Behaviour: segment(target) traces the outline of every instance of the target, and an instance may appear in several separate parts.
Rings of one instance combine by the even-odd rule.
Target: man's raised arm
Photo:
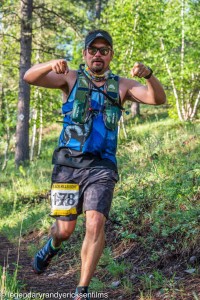
[[[146,80],[146,85],[143,85],[138,82],[134,80],[129,79],[125,79],[124,85],[125,84],[127,88],[127,93],[125,98],[128,100],[139,102],[146,104],[155,105],[159,105],[164,104],[166,100],[166,96],[163,88],[160,82],[152,73],[153,73],[151,69],[145,66],[141,63],[135,63],[135,64],[131,71],[131,75],[134,77],[145,78]]]
[[[24,76],[24,80],[30,84],[43,87],[52,88],[60,88],[63,86],[67,84],[66,77],[67,73],[68,75],[69,69],[66,60],[62,59],[57,59],[59,60],[53,60],[48,62],[35,65],[28,70],[27,71]]]

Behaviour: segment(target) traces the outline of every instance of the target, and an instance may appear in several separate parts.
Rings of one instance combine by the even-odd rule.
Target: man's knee
[[[98,238],[101,233],[104,234],[104,227],[106,219],[104,215],[102,213],[92,210],[90,211],[86,211],[86,234],[92,235],[90,236],[95,240]]]
[[[68,239],[73,232],[75,228],[76,224],[76,220],[72,221],[65,221],[57,220],[53,225],[51,228],[51,233],[53,237],[59,240],[63,241]]]

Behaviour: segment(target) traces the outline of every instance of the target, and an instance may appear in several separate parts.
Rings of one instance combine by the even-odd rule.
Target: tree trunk
[[[33,115],[32,117],[33,121],[32,134],[32,138],[30,150],[30,161],[32,161],[34,157],[34,151],[36,136],[37,132],[37,128],[36,124],[37,120],[37,109],[33,109]]]
[[[122,127],[125,139],[127,139],[127,135],[126,126],[125,128],[123,113],[122,115],[119,122],[118,129],[118,135],[119,137],[120,129],[120,125],[122,125]]]
[[[4,94],[4,90],[2,85],[0,82],[0,101],[1,99],[0,108],[0,120],[3,125],[4,123],[5,129],[4,128],[3,133],[5,130],[5,134],[3,134],[3,138],[5,138],[5,145],[4,156],[4,160],[2,164],[2,171],[6,168],[8,160],[8,154],[10,142],[10,132],[9,121],[10,117],[9,110],[8,101]]]
[[[172,74],[169,64],[167,60],[166,56],[164,56],[164,60],[166,67],[171,83],[173,90],[174,96],[176,100],[176,102],[177,112],[180,120],[183,121],[183,118],[181,113],[181,109],[178,93]],[[161,44],[161,48],[163,52],[165,48],[164,47],[164,42],[162,37],[160,40]]]
[[[131,106],[131,114],[133,118],[138,115],[139,117],[140,113],[140,104],[136,102],[133,102]]]
[[[31,64],[31,57],[32,35],[32,12],[33,0],[21,0],[21,34],[20,45],[21,49],[20,54],[20,66],[19,83],[18,106],[18,115],[16,131],[16,143],[15,158],[15,162],[17,166],[21,163],[29,159],[29,118],[30,96],[30,87],[23,79],[25,72],[30,68]]]
[[[2,171],[5,170],[5,169],[7,165],[8,159],[8,155],[10,143],[11,136],[10,133],[9,121],[10,117],[9,106],[6,96],[5,99],[5,109],[4,114],[6,111],[6,121],[8,121],[4,123],[6,123],[6,144],[4,154],[4,161],[2,167]],[[4,95],[2,91],[2,100],[4,97]]]
[[[183,111],[183,115],[185,113],[184,104],[185,101],[184,96],[184,67],[185,49],[185,32],[184,15],[184,11],[185,5],[184,0],[182,0],[181,7],[181,25],[182,29],[181,36],[181,66],[180,79],[181,87],[180,94],[181,106]]]
[[[41,103],[40,108],[40,123],[39,134],[38,149],[38,153],[37,155],[39,156],[41,152],[42,139],[43,127],[43,108]]]
[[[192,113],[190,117],[190,120],[194,120],[193,119],[197,113],[197,109],[200,101],[200,90],[199,92],[196,99],[193,109]]]
[[[100,19],[101,13],[101,0],[96,0],[95,10],[96,14],[96,19]]]

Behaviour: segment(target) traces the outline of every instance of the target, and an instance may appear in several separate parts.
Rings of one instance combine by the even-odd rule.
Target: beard
[[[90,70],[94,73],[98,73],[97,74],[102,72],[104,69],[104,61],[100,59],[94,59],[90,62],[92,63],[91,66]],[[94,63],[96,62],[97,64]],[[98,63],[99,61],[99,65]]]

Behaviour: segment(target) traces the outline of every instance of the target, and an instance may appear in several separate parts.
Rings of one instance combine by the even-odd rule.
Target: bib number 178
[[[78,203],[79,197],[79,187],[77,184],[63,183],[55,183],[52,185],[51,196],[51,215],[54,216],[66,216],[70,214],[76,214],[77,212],[76,207]]]

